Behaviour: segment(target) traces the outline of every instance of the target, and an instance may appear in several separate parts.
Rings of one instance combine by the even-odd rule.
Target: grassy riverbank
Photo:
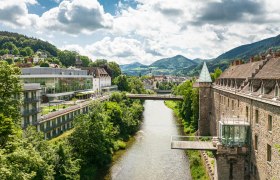
[[[126,150],[132,146],[135,141],[135,137],[133,136],[131,137],[130,137],[128,141],[124,142],[122,141],[120,146],[122,146],[116,151],[115,151],[113,155],[111,164],[109,164],[106,166],[102,168],[98,168],[97,166],[85,166],[81,168],[80,174],[81,179],[89,180],[94,179],[99,179],[110,180],[111,178],[109,173],[110,169],[122,156],[126,151]]]
[[[208,180],[209,178],[203,165],[202,159],[201,155],[199,151],[191,150],[187,150],[185,151],[189,159],[191,174],[192,178],[195,180]],[[177,103],[173,101],[165,101],[165,105],[174,111],[174,113],[180,120],[179,114],[179,110],[177,106]],[[194,135],[194,133],[187,133],[185,132],[190,132],[195,130],[189,129],[192,127],[186,127],[184,123],[184,134],[190,136],[190,135]],[[183,123],[182,119],[181,122]]]

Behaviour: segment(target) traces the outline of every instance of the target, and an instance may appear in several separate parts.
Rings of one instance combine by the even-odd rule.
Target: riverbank
[[[201,155],[202,154],[198,151],[192,150],[186,150],[185,152],[189,159],[191,174],[192,178],[195,180],[209,180],[209,178],[206,172]],[[165,101],[165,105],[169,108],[172,109],[177,118],[179,119],[181,123],[183,123],[182,119],[179,116],[179,111],[177,107],[177,103],[173,101]],[[184,125],[184,135],[189,136],[191,136],[195,134],[193,133],[187,133],[185,132],[190,132],[190,128],[192,127],[185,127],[185,125],[183,124],[181,125]],[[191,131],[193,131],[192,129]]]
[[[126,142],[121,142],[125,144],[121,146],[123,147],[118,149],[120,150],[115,151],[112,158],[112,162],[106,166],[102,168],[98,168],[97,166],[92,166],[82,167],[81,169],[80,176],[81,174],[81,179],[89,180],[94,179],[99,180],[108,180],[112,179],[108,176],[108,172],[109,172],[111,167],[119,160],[126,151],[128,149],[132,146],[135,141],[135,136],[131,136]]]

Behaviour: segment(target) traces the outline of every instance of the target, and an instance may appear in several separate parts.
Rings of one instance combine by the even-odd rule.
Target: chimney
[[[265,60],[265,54],[260,54],[261,60]]]
[[[250,59],[250,63],[254,62],[255,61],[253,56],[251,56]]]
[[[240,65],[242,64],[242,60],[238,59],[240,60],[236,60],[232,61],[231,66],[235,66]]]

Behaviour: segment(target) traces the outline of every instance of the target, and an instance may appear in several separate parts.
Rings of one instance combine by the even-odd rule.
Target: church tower
[[[212,102],[211,95],[211,88],[212,80],[206,64],[204,61],[203,67],[200,73],[199,80],[198,78],[199,96],[199,119],[198,123],[199,135],[202,136],[206,136],[210,135],[210,125],[211,105],[211,100]]]

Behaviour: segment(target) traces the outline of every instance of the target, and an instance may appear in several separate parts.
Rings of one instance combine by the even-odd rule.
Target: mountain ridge
[[[210,72],[212,72],[218,67],[222,69],[223,70],[227,68],[231,62],[232,61],[236,59],[241,59],[246,62],[248,61],[250,57],[258,55],[261,53],[265,53],[269,48],[276,50],[276,49],[280,49],[280,35],[275,36],[251,43],[238,46],[212,59],[204,59],[196,58],[192,60],[185,57],[181,55],[177,55],[173,57],[160,59],[152,63],[150,66],[153,64],[158,64],[158,62],[162,62],[166,64],[161,66],[163,73],[161,74],[166,74],[163,72],[167,72],[174,69],[170,67],[169,68],[168,61],[165,60],[173,61],[172,60],[172,58],[181,56],[189,60],[194,63],[197,65],[193,64],[189,66],[184,66],[176,65],[176,67],[178,71],[174,71],[170,73],[173,75],[187,75],[191,76],[198,75],[201,69],[202,65],[201,65],[203,61],[207,61],[207,64]],[[173,63],[174,65],[174,62],[170,62]]]

